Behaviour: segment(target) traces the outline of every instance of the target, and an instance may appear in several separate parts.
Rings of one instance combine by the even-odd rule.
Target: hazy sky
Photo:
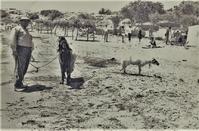
[[[64,0],[60,1],[49,1],[45,0],[41,1],[35,0],[36,1],[28,0],[24,1],[10,0],[3,0],[1,4],[2,8],[11,8],[24,9],[28,10],[39,11],[45,9],[56,9],[61,11],[80,12],[95,12],[95,13],[99,11],[99,9],[104,8],[110,9],[110,10],[114,11],[118,11],[123,7],[129,3],[130,1],[126,0],[122,0],[108,1],[103,0],[99,1],[95,0],[91,0],[83,1],[85,0],[62,1]],[[153,0],[154,2],[158,1],[162,3],[163,3],[165,9],[168,9],[174,6],[174,5],[178,5],[182,0]],[[135,1],[136,0],[131,0],[131,1]]]

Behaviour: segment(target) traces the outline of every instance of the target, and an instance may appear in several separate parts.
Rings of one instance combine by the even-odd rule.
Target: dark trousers
[[[31,56],[31,51],[32,53],[31,47],[29,47],[17,46],[17,50],[16,65],[16,78],[15,87],[18,87],[23,86],[23,82],[22,82],[27,71],[29,64]]]
[[[126,34],[123,34],[121,35],[122,39],[122,43],[126,42],[124,41],[125,35]]]
[[[131,33],[128,33],[128,39],[130,43],[131,41],[131,35],[132,37]]]
[[[139,38],[139,42],[141,42],[142,36],[137,37]]]
[[[169,40],[169,36],[166,36],[166,44],[168,44]]]
[[[108,42],[108,32],[105,32],[104,37],[104,42]]]

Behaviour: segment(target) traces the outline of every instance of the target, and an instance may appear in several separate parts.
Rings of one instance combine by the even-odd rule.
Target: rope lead
[[[37,70],[35,70],[36,74],[39,70],[39,69],[44,67],[48,65],[54,61],[58,56],[59,54],[57,56],[50,61],[43,65],[39,67],[36,66],[31,63],[29,64]]]

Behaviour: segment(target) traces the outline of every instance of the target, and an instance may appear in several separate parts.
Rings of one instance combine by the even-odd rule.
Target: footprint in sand
[[[121,121],[114,117],[112,117],[107,120],[109,120],[114,123],[115,123],[115,124],[117,127],[125,129],[126,127],[125,126],[121,124]]]
[[[59,115],[55,112],[42,111],[40,114],[41,117],[53,117],[51,116]]]
[[[137,98],[141,98],[145,96],[141,94],[140,94],[138,94],[134,97]]]
[[[45,128],[45,125],[43,125],[39,123],[34,120],[28,120],[25,122],[20,123],[22,124],[22,126],[28,125],[35,126],[37,126],[39,128]]]
[[[25,97],[20,97],[20,102],[23,102]]]
[[[22,122],[22,125],[36,125],[38,123],[34,120],[27,120],[26,122]]]
[[[167,94],[166,95],[169,97],[180,97],[180,95],[176,92],[169,91],[165,93]]]
[[[119,110],[120,111],[126,110],[125,109],[125,105],[121,104],[115,104],[115,105]]]
[[[16,106],[18,104],[14,103],[11,103],[7,102],[6,105],[7,103],[8,107]]]
[[[97,109],[101,108],[103,105],[104,104],[100,104],[96,106]]]
[[[96,104],[90,103],[88,103],[88,106],[89,108],[94,106]]]
[[[41,98],[35,102],[37,102],[37,103],[45,101],[43,100],[45,99]]]
[[[184,82],[184,81],[181,77],[179,80],[180,82]]]
[[[116,118],[114,117],[112,117],[108,119],[111,121],[118,122],[120,121]]]
[[[50,113],[46,111],[44,111],[40,113],[40,116],[43,117],[49,117],[50,115]]]
[[[41,128],[45,128],[45,125],[39,124],[38,123],[38,127]]]

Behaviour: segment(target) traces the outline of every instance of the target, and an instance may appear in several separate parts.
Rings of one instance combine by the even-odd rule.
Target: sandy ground
[[[95,42],[78,41],[74,41],[68,38],[72,44],[70,45],[77,57],[74,71],[72,75],[74,81],[71,86],[63,85],[59,85],[60,77],[60,71],[58,59],[57,59],[47,66],[39,70],[39,72],[35,72],[35,68],[30,65],[24,81],[29,87],[22,92],[15,92],[13,86],[14,80],[13,74],[14,62],[9,48],[7,39],[8,33],[4,32],[0,34],[2,38],[1,45],[1,119],[2,128],[27,128],[31,129],[40,128],[59,130],[69,128],[82,128],[86,129],[90,128],[118,129],[193,129],[199,129],[199,62],[198,58],[199,54],[199,48],[198,43],[190,43],[190,47],[187,49],[177,46],[166,46],[162,41],[158,41],[158,45],[164,48],[150,49],[143,49],[149,41],[143,38],[142,44],[138,44],[138,40],[134,38],[131,43],[122,44],[120,39],[111,36],[110,42],[104,43],[99,41]],[[44,64],[54,58],[57,54],[56,50],[57,46],[56,37],[48,34],[39,34],[32,32],[34,37],[35,48],[33,55],[37,60],[31,64],[39,66]],[[143,67],[142,75],[137,75],[138,70],[136,66],[129,66],[127,69],[128,74],[125,75],[120,72],[121,64],[115,63],[101,62],[104,67],[92,66],[91,62],[92,59],[99,62],[115,57],[119,62],[123,59],[129,59],[130,55],[134,59],[150,59],[154,57],[160,62],[160,66],[153,65],[149,70],[148,66]]]

